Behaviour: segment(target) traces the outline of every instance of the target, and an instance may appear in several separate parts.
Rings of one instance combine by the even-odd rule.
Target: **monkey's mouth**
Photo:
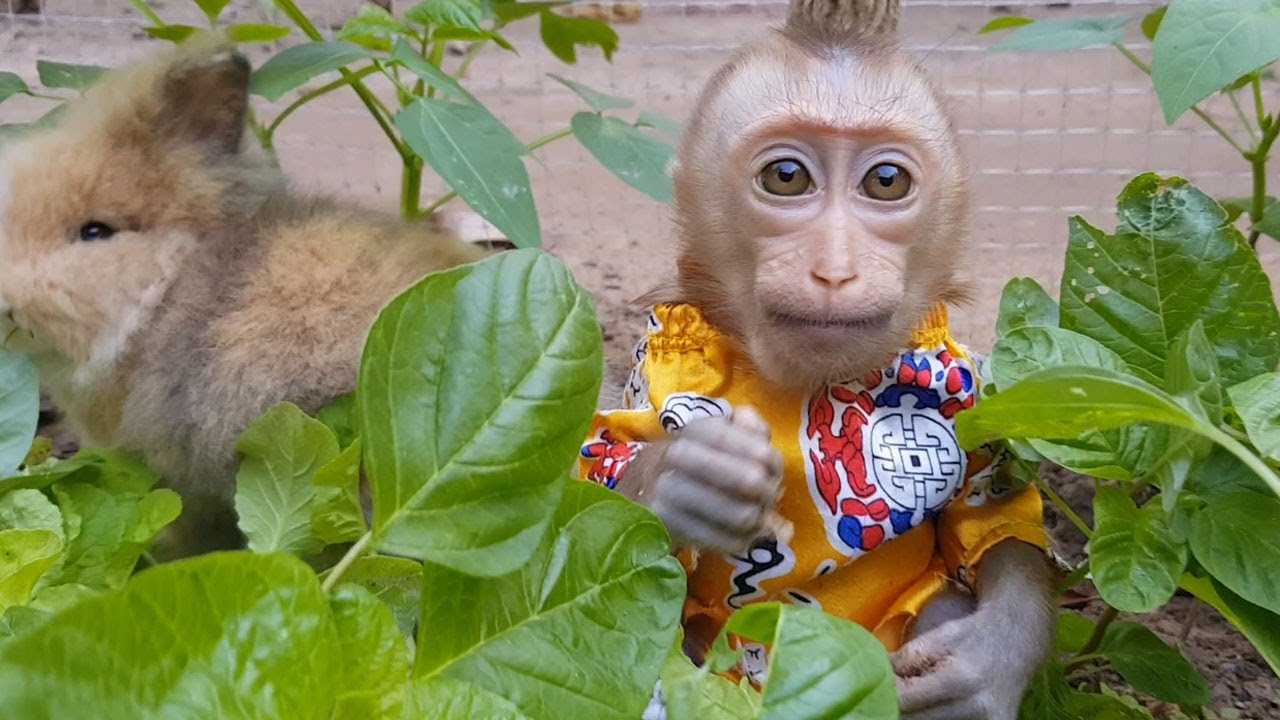
[[[892,311],[861,316],[815,316],[794,314],[776,310],[766,310],[766,316],[773,325],[786,329],[794,330],[809,334],[820,334],[826,336],[838,336],[878,331],[888,328],[893,316]]]

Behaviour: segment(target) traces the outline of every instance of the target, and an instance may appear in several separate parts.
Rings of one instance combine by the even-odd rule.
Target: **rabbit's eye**
[[[79,239],[82,241],[95,241],[108,239],[116,233],[116,229],[102,222],[95,221],[91,221],[81,226],[79,230]]]

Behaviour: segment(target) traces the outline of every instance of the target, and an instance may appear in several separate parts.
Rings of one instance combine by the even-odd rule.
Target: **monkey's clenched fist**
[[[782,458],[770,441],[770,428],[757,412],[749,408],[738,408],[732,419],[719,417],[690,422],[676,437],[653,445],[640,452],[628,470],[626,481],[619,486],[625,493],[657,514],[667,527],[675,545],[732,553],[740,552],[773,526],[774,508],[781,490]]]

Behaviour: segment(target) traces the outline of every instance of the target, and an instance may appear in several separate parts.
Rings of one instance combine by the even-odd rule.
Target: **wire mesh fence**
[[[1167,127],[1147,77],[1109,46],[1069,53],[1009,54],[988,52],[993,40],[976,32],[989,19],[1010,13],[1052,18],[1145,13],[1154,3],[1131,0],[1021,0],[905,0],[901,31],[907,49],[922,60],[950,99],[972,174],[974,202],[967,248],[955,251],[975,283],[974,303],[956,314],[957,333],[980,347],[988,345],[999,290],[1010,276],[1029,275],[1051,287],[1061,268],[1069,215],[1080,214],[1105,227],[1112,223],[1114,198],[1129,177],[1145,170],[1185,176],[1217,196],[1249,194],[1248,165],[1203,123],[1190,115]],[[566,126],[580,101],[546,74],[552,72],[637,102],[638,107],[683,119],[703,81],[742,42],[782,20],[787,4],[782,0],[638,0],[629,21],[616,24],[622,42],[611,63],[593,49],[581,51],[578,65],[565,66],[540,46],[535,22],[513,25],[509,36],[520,54],[489,49],[470,67],[467,86],[525,141]],[[642,324],[613,326],[638,317],[626,304],[671,267],[671,227],[664,208],[614,179],[571,139],[546,146],[529,165],[547,248],[569,262],[582,283],[595,293],[616,361]],[[285,169],[303,186],[391,209],[399,196],[399,158],[353,96],[335,92],[300,111],[285,123],[276,143]],[[116,65],[162,45],[143,33],[144,21],[128,0],[0,0],[0,68],[34,80],[36,59]],[[359,8],[359,0],[300,0],[299,5],[330,33]],[[229,12],[239,22],[283,21],[267,1],[234,1]],[[0,105],[0,122],[28,121],[48,109],[41,101],[22,97]],[[189,0],[162,0],[151,4],[167,22],[199,22],[199,12]],[[1230,104],[1214,98],[1204,108],[1230,132],[1247,133]],[[1151,44],[1131,25],[1125,45],[1146,57]],[[1270,268],[1280,265],[1280,255],[1266,247],[1263,258]],[[256,46],[249,54],[260,63],[273,49]],[[440,195],[442,185],[427,181],[424,194]],[[284,103],[260,106],[264,115],[277,113]]]

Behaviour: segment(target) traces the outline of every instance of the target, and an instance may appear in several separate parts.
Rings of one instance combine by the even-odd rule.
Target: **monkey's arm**
[[[977,609],[971,614],[933,628],[904,646],[893,656],[903,720],[967,720],[974,717],[990,720],[1016,720],[1022,697],[1031,678],[1051,650],[1054,618],[1054,592],[1050,567],[1042,549],[1014,539],[1003,541],[987,551],[976,572]]]

